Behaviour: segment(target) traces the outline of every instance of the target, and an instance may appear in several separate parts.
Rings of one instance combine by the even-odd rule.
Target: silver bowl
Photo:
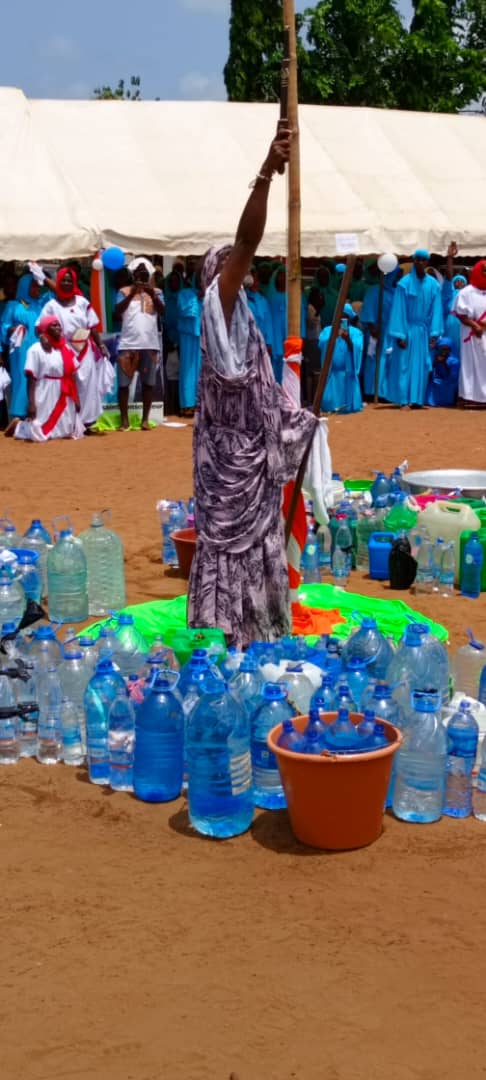
[[[405,490],[413,494],[422,494],[432,490],[447,494],[458,490],[467,498],[481,498],[486,495],[486,470],[453,469],[445,470],[437,470],[427,470],[407,473],[402,476],[402,485]]]

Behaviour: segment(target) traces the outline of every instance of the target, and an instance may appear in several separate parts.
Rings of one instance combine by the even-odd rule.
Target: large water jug
[[[253,802],[250,739],[250,723],[247,713],[235,700],[224,684],[211,679],[205,684],[205,692],[188,719],[187,726],[188,795],[190,820],[195,829],[204,835],[222,838],[238,835],[250,827],[253,815]]]
[[[49,617],[53,622],[64,623],[86,621],[89,612],[87,586],[87,572],[86,557],[80,540],[74,536],[71,528],[61,529],[58,541],[49,552],[47,562],[48,586],[48,603]]]
[[[177,798],[181,793],[183,777],[184,717],[179,695],[175,693],[178,680],[177,672],[158,673],[136,713],[136,731],[133,776],[134,793],[139,799],[150,802],[165,802]]]
[[[27,600],[31,600],[40,605],[42,594],[42,576],[39,564],[39,552],[25,549],[15,549],[15,553],[17,560],[17,565],[16,570],[17,576],[23,587]]]
[[[454,541],[456,561],[455,572],[455,582],[459,583],[460,557],[460,535],[464,530],[478,531],[481,527],[480,519],[471,507],[455,501],[444,501],[430,503],[420,512],[417,525],[419,530],[427,529],[430,538],[435,541],[439,536],[445,541]]]
[[[423,627],[418,624],[412,624],[406,627],[405,633],[388,667],[385,680],[394,688],[393,697],[400,706],[405,716],[409,716],[411,696],[412,691],[435,691],[443,693],[446,671],[446,664],[434,656],[434,661],[438,659],[437,665],[431,664],[431,653],[423,647],[424,639]],[[444,701],[448,700],[448,692]]]
[[[229,683],[229,689],[239,703],[247,712],[250,719],[261,702],[261,698],[264,682],[261,670],[254,658],[250,656],[245,656],[241,663],[240,669],[234,674]]]
[[[460,647],[453,658],[452,671],[455,692],[459,692],[473,698],[478,699],[480,677],[483,667],[486,663],[486,652],[485,645],[474,637],[472,632],[469,628],[466,632],[469,639],[468,643]]]
[[[89,615],[106,615],[125,606],[126,598],[123,545],[117,533],[106,527],[111,518],[111,510],[105,510],[93,516],[90,528],[81,533],[79,538],[83,546],[87,562],[89,611]]]
[[[15,764],[19,758],[18,723],[18,710],[12,680],[5,674],[0,671],[0,765]]]
[[[368,673],[368,661],[365,657],[351,656],[345,665],[345,669],[341,675],[339,680],[339,684],[346,683],[356,704],[357,710],[361,712],[361,701],[370,681]]]
[[[39,564],[42,580],[42,596],[47,596],[47,562],[48,548],[52,542],[50,534],[40,519],[33,519],[29,528],[25,533],[22,542],[22,548],[35,551],[39,553]]]
[[[149,650],[149,646],[143,636],[137,629],[132,615],[128,614],[119,614],[118,623],[115,633],[115,645],[113,653],[113,660],[118,666],[122,674],[126,676],[137,673],[145,661]]]
[[[16,629],[20,625],[26,608],[26,596],[21,582],[16,575],[15,570],[11,570],[8,566],[0,566],[0,625],[7,623],[14,623]]]
[[[279,809],[287,807],[285,795],[282,785],[277,760],[267,743],[268,734],[276,726],[293,717],[294,713],[283,687],[272,683],[267,683],[263,689],[261,704],[256,708],[251,719],[251,748],[253,783],[253,796],[255,805],[267,809]]]
[[[109,735],[109,714],[110,708],[117,695],[127,693],[123,677],[110,660],[104,658],[99,661],[95,672],[87,686],[84,697],[84,703],[86,723],[88,769],[91,782],[97,784],[110,784]]]
[[[447,757],[447,734],[440,717],[441,695],[416,692],[412,696],[412,714],[395,759],[396,767],[392,804],[395,815],[402,820],[418,823],[428,823],[438,820],[442,814],[445,790]]]
[[[441,695],[443,708],[448,704],[450,695],[450,670],[448,647],[431,632],[429,625],[422,623],[415,623],[416,628],[421,635],[421,643],[429,668],[429,673],[436,683]]]
[[[302,714],[308,713],[311,699],[314,692],[314,688],[312,683],[305,674],[301,663],[288,663],[284,674],[278,679],[278,683],[286,689],[290,705],[298,712]]]
[[[351,657],[367,660],[367,672],[370,678],[381,679],[385,678],[388,666],[393,656],[393,649],[391,644],[378,629],[376,622],[372,617],[366,617],[362,619],[361,626],[348,638],[343,647],[341,656],[344,664],[348,664]]]

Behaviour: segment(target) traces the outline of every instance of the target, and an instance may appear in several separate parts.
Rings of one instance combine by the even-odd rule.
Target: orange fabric
[[[302,352],[303,344],[303,340],[299,337],[290,337],[286,339],[284,346],[284,358],[287,359]]]
[[[332,632],[335,626],[346,621],[337,609],[316,609],[305,607],[299,602],[292,603],[292,631],[294,635],[320,635]]]

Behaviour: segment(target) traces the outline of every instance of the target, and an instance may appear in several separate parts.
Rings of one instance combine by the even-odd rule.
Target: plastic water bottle
[[[320,713],[325,713],[334,711],[336,702],[336,696],[334,686],[334,680],[331,674],[324,673],[322,678],[320,687],[317,688],[312,696],[310,703],[310,710],[316,710]]]
[[[454,541],[449,541],[443,544],[440,569],[439,584],[439,590],[442,596],[446,598],[454,595],[455,561],[455,548]]]
[[[48,548],[52,543],[50,534],[42,523],[40,519],[33,519],[21,542],[24,549],[36,551],[39,555],[39,568],[41,573],[42,583],[42,596],[47,596],[47,562]]]
[[[318,710],[311,706],[309,713],[309,719],[303,734],[304,736],[304,745],[303,752],[315,755],[319,755],[326,745],[326,737],[327,725],[322,721]]]
[[[402,727],[402,719],[400,705],[393,699],[391,686],[384,682],[377,682],[370,693],[367,692],[362,699],[361,705],[362,711],[371,710],[374,716],[383,719],[400,728]]]
[[[157,503],[157,508],[159,512],[162,529],[163,542],[162,551],[162,561],[170,566],[177,568],[179,564],[176,549],[170,534],[184,527],[186,522],[186,514],[178,502],[167,500],[162,500]]]
[[[416,595],[432,593],[433,588],[435,571],[434,564],[434,548],[432,542],[424,539],[420,545],[417,556],[417,569],[414,587],[414,591]]]
[[[23,587],[27,600],[31,600],[40,605],[42,593],[42,577],[39,565],[39,553],[35,551],[20,549],[15,552],[17,559],[17,576]]]
[[[346,588],[349,580],[349,561],[346,553],[341,548],[336,546],[332,556],[332,573],[334,585],[339,588]]]
[[[133,774],[133,785],[135,794],[139,799],[150,802],[165,802],[177,798],[181,793],[183,777],[184,717],[179,695],[176,692],[178,673],[166,672],[157,674],[136,714],[136,735]]]
[[[317,538],[312,526],[309,525],[308,529],[306,542],[302,553],[300,567],[302,578],[304,584],[320,583],[321,575],[319,560],[319,548]]]
[[[125,694],[118,694],[111,706],[109,712],[109,730],[108,743],[109,755],[110,785],[113,790],[124,791],[133,791],[133,783],[134,753],[135,733],[135,713],[133,705],[129,697]]]
[[[479,682],[479,688],[477,696],[477,699],[481,704],[486,705],[486,663],[482,668],[480,677]]]
[[[473,814],[476,819],[482,821],[486,821],[486,736],[484,736],[481,744],[480,765],[476,785],[473,789],[472,800]]]
[[[388,497],[390,493],[390,481],[383,472],[376,470],[372,470],[375,476],[375,479],[371,487],[370,492],[373,504],[376,505],[378,499],[384,499],[388,504]]]
[[[11,681],[6,674],[0,673],[0,765],[15,764],[19,758],[19,745],[17,731],[18,712],[15,695]]]
[[[320,578],[322,582],[331,574],[331,559],[332,537],[328,524],[323,524],[318,527],[317,534],[317,538],[319,557],[319,562]]]
[[[123,678],[110,659],[104,658],[99,661],[95,672],[87,686],[84,697],[86,723],[88,768],[90,781],[96,784],[110,784],[110,771],[108,737],[109,731],[109,710],[116,696],[127,692]]]
[[[357,543],[356,558],[356,568],[361,571],[367,573],[369,572],[369,551],[368,546],[370,537],[376,530],[376,517],[373,509],[365,504],[360,504],[358,511],[358,518],[356,528],[356,539]]]
[[[467,644],[460,647],[454,656],[452,669],[455,692],[460,692],[472,698],[478,698],[479,694],[478,687],[483,667],[486,663],[486,654],[485,645],[475,637],[469,628],[466,632],[469,639]]]
[[[0,523],[0,550],[5,549],[16,549],[20,548],[22,539],[16,529],[15,525],[8,519],[4,518]]]
[[[284,719],[292,719],[294,712],[287,698],[283,687],[273,683],[266,683],[263,689],[262,702],[253,715],[251,722],[251,750],[254,802],[256,806],[268,809],[280,809],[286,807],[285,793],[282,786],[276,757],[267,744],[267,736],[275,726],[283,723]]]
[[[348,523],[348,519],[341,515],[337,515],[339,523],[335,536],[335,551],[340,548],[346,556],[347,562],[347,573],[348,577],[351,572],[353,559],[353,538],[351,529]]]
[[[253,798],[250,741],[250,722],[246,713],[229,692],[224,683],[208,680],[201,700],[188,718],[187,729],[188,792],[190,822],[199,833],[219,838],[231,837],[246,831],[250,827],[253,816]]]
[[[63,697],[62,690],[57,668],[53,665],[40,674],[37,681],[39,708],[38,726],[37,759],[41,764],[52,765],[61,761],[63,736],[61,710]]]
[[[350,636],[344,644],[342,651],[342,660],[345,665],[349,664],[351,657],[356,657],[367,661],[367,671],[369,678],[381,679],[385,678],[388,667],[394,654],[393,648],[385,636],[379,631],[375,620],[370,617],[364,617],[361,622],[361,626]]]
[[[289,704],[298,712],[306,714],[309,708],[311,699],[314,691],[313,685],[305,674],[301,663],[290,663],[286,665],[286,671],[278,680],[278,684],[283,687],[287,691]]]
[[[106,615],[125,606],[126,596],[123,545],[117,533],[106,527],[111,518],[111,510],[105,510],[93,516],[90,528],[80,534],[79,539],[83,546],[87,562],[89,615]]]
[[[396,755],[396,770],[392,804],[394,814],[402,820],[419,823],[430,823],[441,818],[444,800],[447,759],[447,734],[440,717],[441,700],[439,694],[414,692],[412,696],[413,713],[403,737],[403,741]]]
[[[87,673],[87,680],[88,682],[96,668],[99,658],[97,642],[92,638],[86,635],[84,635],[77,639],[77,644],[81,652],[83,664]]]
[[[239,703],[246,711],[250,719],[258,706],[260,705],[264,681],[259,667],[254,659],[250,656],[245,656],[238,671],[234,674],[229,683],[229,689]]]
[[[305,737],[295,727],[292,719],[289,717],[282,721],[282,732],[277,742],[278,746],[294,752],[304,752],[306,743]]]
[[[349,687],[352,697],[356,704],[357,710],[360,711],[362,698],[369,684],[369,677],[367,672],[368,664],[368,659],[360,656],[352,655],[347,660],[343,674],[343,679]]]
[[[75,649],[71,648],[65,656],[58,669],[64,698],[70,701],[77,710],[78,718],[78,724],[84,743],[86,738],[84,712],[84,697],[87,686],[93,673],[84,660],[82,651],[79,647]]]
[[[61,703],[62,757],[63,762],[67,765],[72,766],[81,766],[84,762],[84,750],[81,730],[79,720],[79,711],[75,704],[67,699],[63,699]]]
[[[430,690],[444,692],[447,683],[445,703],[448,699],[448,665],[447,654],[443,655],[443,651],[435,656],[435,646],[430,653],[423,645],[425,635],[421,624],[410,624],[406,629],[398,648],[389,665],[386,675],[386,681],[395,688],[392,695],[402,709],[405,717],[410,713],[411,691],[425,691]]]
[[[440,592],[440,580],[442,560],[444,545],[444,541],[442,537],[437,537],[434,542],[432,548],[433,579],[432,592]]]
[[[122,674],[126,676],[139,671],[147,656],[149,648],[142,634],[136,629],[133,616],[129,614],[119,614],[118,623],[115,633],[115,644],[113,654],[113,659],[118,666]]]
[[[449,656],[447,648],[431,631],[429,625],[424,623],[416,623],[415,627],[421,636],[421,648],[429,673],[429,677],[437,680],[436,685],[441,693],[443,706],[447,705],[450,696],[449,687],[450,673]],[[429,681],[429,687],[434,684]]]
[[[16,575],[16,573],[5,566],[0,568],[0,625],[7,623],[14,623],[16,628],[20,625],[26,608],[26,597],[22,584]]]
[[[15,689],[18,714],[18,736],[20,757],[34,757],[37,749],[39,709],[37,687],[33,665],[30,661],[25,665],[26,679],[17,679]]]
[[[450,718],[447,725],[448,748],[447,761],[446,790],[443,813],[452,817],[468,817],[472,811],[472,781],[476,758],[479,734],[479,727],[467,701],[462,701],[458,709]]]
[[[346,682],[338,682],[338,683],[335,689],[336,699],[336,707],[339,711],[340,708],[345,708],[349,711],[355,712],[358,711],[358,707],[349,687]]]
[[[48,603],[49,617],[52,621],[60,623],[80,622],[88,618],[87,568],[84,550],[80,540],[73,535],[72,528],[61,529],[59,538],[53,548],[49,551],[47,561],[48,591]]]
[[[347,707],[339,707],[337,716],[333,722],[327,726],[325,736],[325,746],[329,749],[344,752],[352,753],[355,748],[360,745],[360,736],[357,728],[350,719],[349,710]]]
[[[466,542],[464,548],[461,572],[460,586],[462,595],[466,597],[475,599],[479,598],[481,591],[481,574],[484,554],[482,545],[479,540],[477,533],[473,533]]]
[[[57,639],[54,629],[51,625],[43,625],[34,630],[32,637],[32,642],[30,648],[30,657],[33,661],[36,673],[61,663],[61,647]]]

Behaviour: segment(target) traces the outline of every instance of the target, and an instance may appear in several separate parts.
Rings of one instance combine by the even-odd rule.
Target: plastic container
[[[460,575],[460,586],[462,595],[471,599],[478,599],[481,592],[481,576],[484,557],[484,553],[483,548],[477,533],[472,533],[464,545],[463,556]]]
[[[167,672],[157,674],[136,714],[135,752],[133,770],[133,787],[135,795],[141,800],[149,802],[166,802],[177,798],[181,793],[183,777],[184,717],[179,695],[175,693],[178,680],[177,673]]]
[[[464,550],[466,542],[470,539],[471,535],[476,535],[483,549],[483,560],[481,569],[480,582],[481,592],[486,591],[486,528],[483,526],[478,532],[474,534],[471,530],[467,530],[460,535],[460,572],[459,576],[461,579],[464,565]]]
[[[40,519],[33,519],[22,540],[22,547],[27,550],[31,550],[36,551],[39,555],[39,567],[42,579],[42,596],[47,596],[47,562],[48,548],[52,543],[51,537],[48,531],[42,523]]]
[[[87,570],[86,557],[80,540],[73,535],[72,529],[66,528],[61,531],[58,541],[48,553],[47,563],[49,619],[58,623],[74,623],[87,620],[89,612],[87,584]]]
[[[113,653],[113,658],[123,675],[127,677],[139,671],[146,659],[149,649],[147,643],[135,626],[133,615],[121,613],[118,617],[118,621],[115,633],[116,644]]]
[[[249,719],[246,713],[230,694],[224,683],[211,680],[206,682],[203,696],[188,718],[186,731],[187,745],[189,818],[194,828],[202,834],[222,839],[240,834],[250,827],[253,816],[253,802]]]
[[[135,711],[132,703],[126,694],[121,694],[116,697],[109,710],[109,730],[108,739],[110,782],[111,790],[122,791],[133,791],[133,778],[135,731]]]
[[[16,575],[15,571],[11,571],[8,567],[0,568],[0,626],[6,623],[14,623],[17,630],[22,620],[25,610],[27,600],[23,586],[21,582]]]
[[[368,547],[369,553],[369,575],[374,580],[389,580],[389,563],[390,555],[393,543],[396,538],[395,533],[382,531],[371,534]]]
[[[447,755],[447,734],[440,717],[441,701],[440,694],[416,692],[412,694],[413,712],[396,759],[395,778],[392,801],[393,813],[400,819],[408,822],[426,824],[439,820],[442,814],[446,779]]]
[[[309,526],[305,545],[301,555],[300,568],[303,584],[320,583],[321,577],[318,540],[313,528]]]
[[[455,501],[445,500],[431,503],[419,514],[418,527],[427,529],[432,540],[442,537],[444,541],[452,540],[455,544],[456,557],[455,580],[458,584],[460,565],[460,534],[466,530],[477,532],[481,526],[480,520],[475,512],[467,505]]]
[[[458,649],[453,659],[452,668],[452,674],[455,691],[478,700],[479,690],[479,682],[483,668],[486,663],[486,650],[483,643],[474,638],[472,631],[468,629],[467,634],[470,641]]]
[[[53,627],[49,625],[38,626],[33,632],[29,655],[34,664],[36,671],[46,669],[50,666],[59,664],[62,656],[61,647]]]
[[[57,668],[53,666],[42,672],[37,679],[37,685],[39,708],[38,725],[37,760],[41,763],[47,765],[57,764],[62,758],[63,735],[62,728],[62,690]]]
[[[118,534],[106,527],[111,518],[111,510],[105,510],[93,515],[90,528],[81,533],[79,537],[85,553],[87,562],[88,586],[89,614],[96,616],[107,615],[111,612],[123,608],[126,602],[126,596],[123,545]]]
[[[297,839],[313,847],[331,850],[346,850],[363,847],[377,840],[382,832],[384,806],[391,773],[393,757],[401,742],[401,733],[392,725],[383,720],[388,746],[358,754],[334,754],[327,752],[316,755],[297,753],[277,746],[283,728],[280,724],[270,732],[268,739],[270,749],[276,754],[287,802],[292,829]],[[298,717],[293,721],[296,729],[302,732],[307,725],[308,717]],[[362,714],[353,714],[351,718],[356,726],[363,719]],[[329,719],[336,718],[335,712]]]
[[[17,730],[18,726],[18,709],[12,682],[6,675],[0,675],[0,765],[16,764],[19,758],[20,750]]]
[[[16,569],[18,580],[22,583],[27,600],[31,600],[40,605],[42,595],[42,575],[39,564],[40,560],[40,556],[38,551],[23,549],[12,549],[17,559],[17,565]]]
[[[443,811],[445,815],[460,818],[469,816],[472,811],[472,791],[473,771],[475,767],[479,733],[479,725],[467,701],[462,701],[458,709],[450,718],[447,725],[447,735],[448,741],[446,787]]]
[[[194,527],[182,529],[177,529],[170,533],[170,538],[175,548],[180,576],[187,580],[189,579],[192,564],[196,549],[197,535]]]
[[[394,654],[390,643],[378,629],[376,622],[373,618],[367,616],[362,618],[361,625],[345,642],[342,652],[342,659],[344,664],[348,663],[351,657],[357,657],[368,661],[367,672],[370,678],[385,678],[388,666]]]
[[[280,776],[276,759],[269,748],[267,742],[269,732],[279,723],[283,725],[284,720],[292,720],[294,712],[289,703],[284,688],[278,685],[269,683],[264,686],[261,703],[251,718],[251,748],[254,804],[259,807],[269,809],[281,809],[286,807],[285,795],[280,780]]]
[[[115,669],[112,662],[108,659],[101,659],[98,664],[96,670],[87,687],[84,698],[87,736],[87,752],[89,776],[91,782],[97,784],[108,785],[110,781],[110,770],[108,736],[109,732],[109,713],[111,705],[117,696],[126,693],[125,684],[120,672]]]

